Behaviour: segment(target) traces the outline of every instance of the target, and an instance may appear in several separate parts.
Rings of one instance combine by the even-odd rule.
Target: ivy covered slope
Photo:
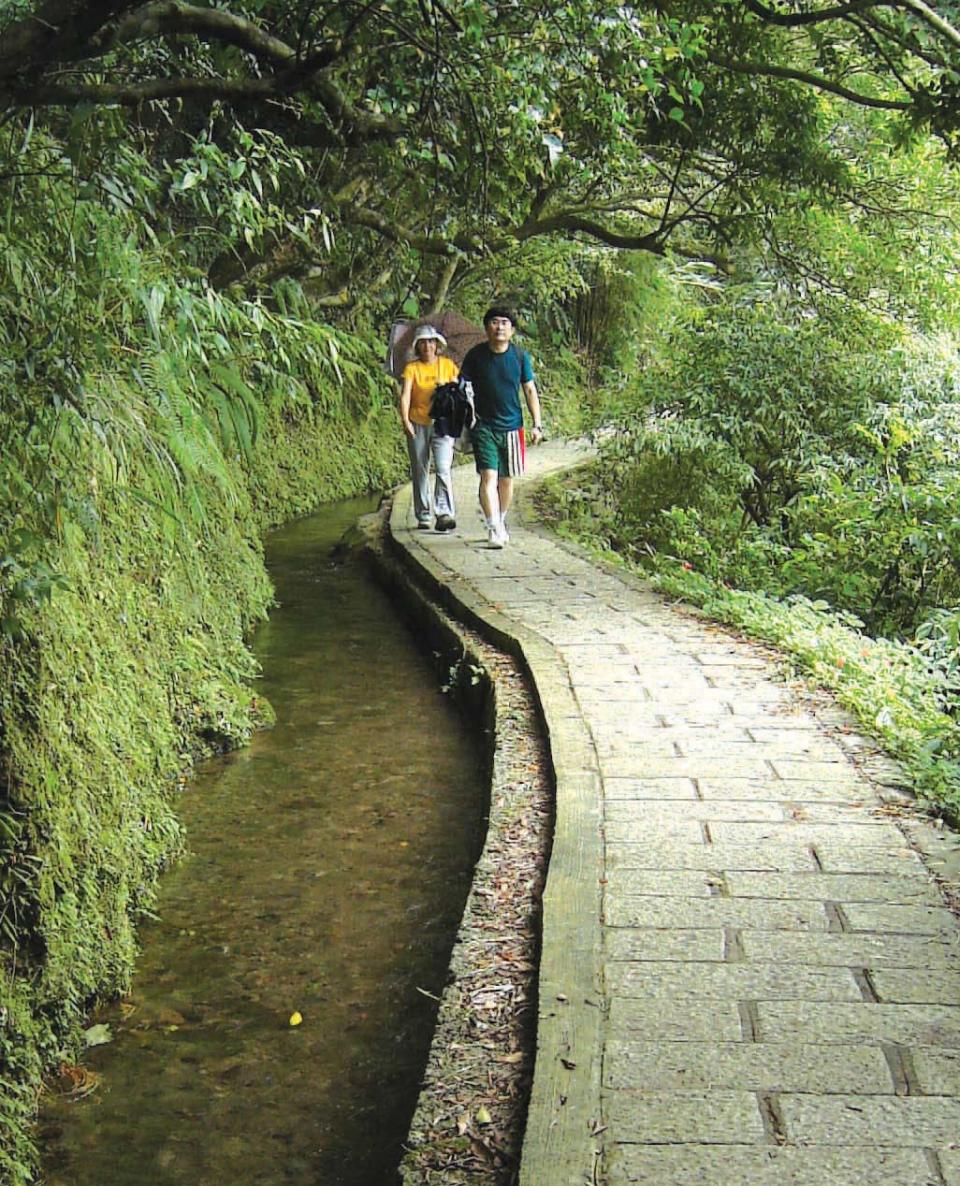
[[[400,472],[399,435],[376,353],[362,338],[318,324],[299,306],[296,288],[268,302],[215,291],[185,261],[176,241],[159,237],[124,191],[124,171],[141,170],[149,199],[150,171],[129,155],[81,194],[60,146],[36,132],[18,147],[21,179],[4,207],[0,237],[0,621],[0,1069],[0,1181],[28,1182],[33,1161],[28,1130],[42,1074],[77,1054],[80,1021],[92,999],[121,991],[129,981],[136,946],[134,922],[151,907],[157,873],[181,845],[175,798],[185,771],[196,754],[243,741],[271,712],[255,693],[256,666],[244,639],[272,602],[260,541],[264,527],[330,498],[388,483]]]

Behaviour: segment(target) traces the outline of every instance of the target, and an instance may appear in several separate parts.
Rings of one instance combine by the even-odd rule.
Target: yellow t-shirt
[[[439,385],[456,379],[458,372],[457,364],[450,357],[440,356],[428,364],[415,359],[406,365],[402,373],[403,379],[412,378],[411,398],[409,418],[412,422],[422,425],[430,426],[432,422],[430,416],[430,405],[435,388]]]

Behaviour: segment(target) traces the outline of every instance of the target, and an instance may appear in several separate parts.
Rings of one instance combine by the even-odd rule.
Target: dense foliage
[[[376,350],[361,337],[318,323],[295,288],[271,302],[215,291],[187,258],[172,223],[151,215],[157,203],[177,201],[185,172],[164,173],[120,140],[101,146],[95,185],[82,186],[61,142],[36,128],[16,141],[16,183],[7,187],[0,230],[2,368],[0,377],[0,564],[0,999],[3,1003],[0,1178],[25,1181],[31,1162],[28,1130],[41,1070],[75,1060],[81,1019],[94,996],[120,992],[129,981],[135,952],[134,922],[151,904],[157,872],[180,846],[174,799],[193,755],[242,741],[270,715],[250,683],[257,673],[244,639],[272,599],[259,544],[264,527],[330,497],[387,483],[400,471],[400,442]]]
[[[0,1064],[0,1177],[25,1183],[33,1170],[27,1125],[43,1070],[75,1057],[84,1007],[128,982],[135,948],[134,921],[150,905],[155,874],[178,848],[175,790],[193,754],[243,740],[269,710],[257,700],[245,635],[271,601],[259,545],[263,527],[338,494],[382,484],[401,471],[401,442],[377,355],[390,319],[452,304],[474,317],[494,295],[519,304],[553,429],[616,420],[599,474],[574,495],[589,530],[631,555],[673,557],[717,591],[726,583],[826,601],[880,633],[914,638],[944,706],[958,684],[955,372],[950,334],[957,328],[955,206],[948,166],[957,152],[960,33],[926,4],[728,1],[614,6],[592,1],[550,7],[479,0],[314,4],[0,0],[0,885]],[[937,733],[924,716],[918,746]]]

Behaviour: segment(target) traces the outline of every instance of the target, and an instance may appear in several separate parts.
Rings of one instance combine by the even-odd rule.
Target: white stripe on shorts
[[[523,429],[507,432],[508,477],[519,477],[524,473],[525,465],[525,454]]]

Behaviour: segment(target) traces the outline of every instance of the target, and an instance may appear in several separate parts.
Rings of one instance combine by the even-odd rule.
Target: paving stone
[[[921,1048],[915,1047],[909,1053],[916,1079],[923,1094],[933,1096],[949,1096],[960,1097],[960,1050],[925,1047]],[[959,1131],[954,1140],[960,1139]]]
[[[825,966],[916,969],[960,969],[960,949],[957,944],[937,937],[863,934],[828,934],[745,930],[739,937],[746,959],[764,962],[798,963]]]
[[[661,736],[629,741],[622,739],[616,744],[612,745],[608,742],[597,742],[595,737],[596,748],[604,767],[610,766],[620,768],[628,762],[631,766],[631,770],[643,770],[643,763],[655,759],[669,759],[681,756],[671,738],[664,731]]]
[[[593,728],[621,730],[625,732],[633,732],[638,729],[660,729],[666,716],[661,707],[652,701],[631,702],[628,708],[617,702],[609,703],[605,700],[596,698],[597,689],[589,689],[590,694],[582,707],[584,717]]]
[[[682,756],[693,759],[706,758],[710,760],[709,770],[715,770],[725,765],[728,759],[738,762],[768,759],[770,755],[747,737],[737,738],[735,728],[732,727],[721,735],[705,735],[698,737],[690,730],[672,729],[668,735],[671,741],[678,746]]]
[[[692,800],[698,798],[696,784],[692,779],[678,778],[645,779],[604,777],[604,797],[607,802],[636,799],[647,800]]]
[[[960,1149],[954,1148],[938,1150],[940,1164],[943,1170],[946,1186],[960,1186]]]
[[[793,733],[798,731],[815,732],[819,733],[823,730],[816,718],[799,702],[792,700],[777,708],[769,708],[750,719],[742,709],[734,713],[740,723],[754,734],[758,731],[769,730],[782,733]]]
[[[779,1108],[789,1140],[807,1144],[872,1146],[881,1143],[904,1147],[928,1147],[953,1143],[960,1132],[960,1099],[845,1095],[824,1096],[784,1094],[779,1097]]]
[[[919,1150],[826,1148],[818,1149],[683,1144],[674,1146],[621,1146],[612,1151],[607,1179],[609,1186],[942,1186],[940,1178]],[[959,1178],[947,1186],[960,1186]]]
[[[700,961],[721,961],[724,957],[724,932],[718,929],[673,930],[668,932],[625,928],[604,928],[605,953],[610,960]]]
[[[735,687],[740,694],[735,698],[740,709],[735,709],[736,715],[747,715],[759,718],[764,716],[772,711],[793,709],[794,697],[790,692],[775,685],[757,681],[747,686],[738,681]],[[730,688],[717,688],[723,693],[729,698]],[[711,678],[716,681],[715,673]]]
[[[754,656],[733,654],[725,654],[721,652],[709,653],[698,649],[695,653],[696,660],[708,671],[715,669],[737,669],[759,671],[765,671],[769,665],[765,660]]]
[[[614,998],[611,1002],[607,1025],[608,1037],[624,1040],[691,1042],[718,1041],[737,1041],[742,1039],[742,1024],[736,1001],[703,1001],[695,1010],[690,1008],[689,1001],[677,1002],[660,998],[644,1001],[627,998]]]
[[[708,712],[719,705],[729,709],[731,702],[731,690],[708,686],[705,681],[695,689],[683,683],[656,683],[645,679],[643,686],[647,694],[647,699],[675,712],[679,711],[680,706],[687,706],[691,717],[696,719],[702,704],[704,711]]]
[[[675,716],[673,722],[666,727],[670,739],[691,756],[706,753],[717,756],[721,751],[729,756],[738,757],[745,753],[744,747],[758,748],[749,735],[748,731],[740,726],[733,717],[723,716],[708,722],[697,720],[677,720]]]
[[[660,706],[659,715],[662,722],[668,728],[701,733],[705,735],[720,733],[732,728],[738,731],[745,731],[745,724],[731,715],[727,703],[718,701],[711,704],[709,711],[701,707],[694,716],[675,706]]]
[[[605,686],[596,687],[580,684],[575,688],[577,697],[583,706],[588,717],[598,705],[612,712],[616,711],[625,715],[632,710],[633,705],[638,704],[649,706],[653,704],[653,700],[644,688],[634,683],[611,683]]]
[[[578,693],[592,687],[604,689],[609,688],[616,693],[628,688],[639,687],[634,666],[629,660],[624,659],[618,662],[610,660],[601,665],[596,665],[579,662],[567,662],[568,674],[572,685]]]
[[[749,732],[758,743],[765,745],[781,745],[791,747],[800,747],[804,754],[807,750],[825,746],[836,747],[837,743],[831,739],[826,739],[812,715],[797,716],[795,723],[789,725],[766,721],[762,723],[749,726]],[[833,758],[841,757],[835,753]]]
[[[736,800],[771,800],[794,803],[823,802],[862,802],[864,798],[864,787],[858,783],[822,782],[806,780],[791,780],[788,784],[771,773],[764,779],[736,779],[712,775],[696,780],[702,798],[709,800],[715,799]]]
[[[819,864],[825,872],[848,873],[887,873],[895,875],[924,871],[924,865],[917,853],[910,848],[902,834],[898,834],[883,845],[858,845],[854,848],[840,839],[831,839],[827,833],[825,839],[816,840],[814,846]]]
[[[960,1003],[960,972],[934,971],[927,967],[920,976],[915,969],[904,970],[876,967],[870,971],[870,979],[880,1000],[885,1003],[912,1003],[955,1004]]]
[[[611,776],[629,776],[649,778],[674,777],[698,778],[707,776],[711,771],[711,763],[707,757],[697,758],[651,758],[640,761],[625,755],[618,760],[606,759],[604,771]],[[760,760],[724,761],[724,770],[732,777],[762,778],[770,776],[770,767]]]
[[[879,1048],[848,1046],[776,1045],[751,1042],[662,1042],[608,1041],[604,1059],[604,1082],[608,1089],[627,1088],[648,1090],[687,1089],[735,1089],[766,1093],[787,1092],[846,1092],[862,1094],[893,1094],[894,1085],[886,1059]]]
[[[666,700],[675,696],[697,696],[704,692],[710,692],[714,690],[708,677],[689,663],[685,663],[681,657],[676,656],[669,668],[653,669],[647,666],[643,658],[639,656],[635,661],[639,669],[638,677],[651,694],[653,699],[660,699],[659,692],[666,692]]]
[[[860,795],[846,802],[824,801],[793,802],[788,789],[794,784],[781,782],[779,785],[788,791],[783,800],[785,809],[792,820],[801,823],[852,826],[868,825],[885,822],[883,818],[875,814],[882,804],[867,787],[860,787]],[[832,784],[838,786],[844,784]]]
[[[679,840],[653,840],[647,843],[608,843],[606,849],[607,870],[635,868],[644,869],[694,869],[718,871],[749,870],[775,872],[806,871],[815,872],[818,868],[810,848],[802,844],[751,845],[705,844],[702,833],[693,844]]]
[[[748,927],[754,930],[778,930],[827,931],[829,921],[822,902],[776,901],[714,897],[706,898],[638,897],[608,900],[605,904],[607,926],[664,928],[725,927]]]
[[[960,1006],[861,1003],[857,1004],[786,1001],[773,1003],[759,1001],[756,1006],[759,1028],[759,1041],[797,1043],[795,1042],[841,1043],[874,1042],[895,1045],[929,1045],[960,1047]]]
[[[584,639],[580,639],[564,647],[564,652],[568,662],[581,655],[595,667],[600,659],[609,660],[614,663],[622,661],[627,657],[624,646],[618,642],[613,643],[607,642],[599,644]],[[596,670],[603,670],[598,666]]]
[[[941,905],[942,899],[934,882],[926,875],[895,877],[872,874],[834,874],[819,872],[801,874],[731,871],[726,876],[726,884],[732,897],[793,898],[830,901],[844,903],[869,902]]]
[[[707,870],[667,869],[660,867],[649,869],[615,869],[607,871],[606,892],[611,899],[627,896],[645,895],[691,897],[709,897],[716,893],[716,889],[722,882],[722,877]]]
[[[605,1097],[605,1116],[619,1143],[660,1144],[695,1138],[699,1143],[760,1142],[764,1140],[764,1125],[756,1097],[749,1091],[712,1091],[622,1092],[608,1093]]]
[[[604,835],[607,842],[618,843],[627,842],[637,844],[655,843],[659,841],[683,841],[690,844],[701,844],[705,842],[705,836],[701,824],[696,820],[677,819],[635,820],[609,821],[604,822]]]
[[[658,803],[652,800],[632,800],[620,799],[606,801],[605,818],[609,821],[641,820],[645,821],[691,819],[709,821],[733,820],[738,821],[781,822],[787,819],[783,807],[776,803],[766,802],[754,803],[739,801],[731,802],[720,800]],[[606,762],[601,758],[601,772],[605,770]]]
[[[835,1001],[862,1002],[863,996],[853,974],[848,968],[811,968],[798,965],[785,966],[778,964],[695,962],[613,961],[606,964],[605,979],[610,996],[637,997],[699,998],[733,1000],[784,1000]]]
[[[850,847],[868,846],[875,847],[903,842],[901,835],[892,824],[865,820],[864,824],[823,824],[788,822],[776,824],[721,822],[711,826],[714,842],[735,844],[768,843],[779,840],[817,845],[825,841]]]
[[[779,777],[788,781],[792,779],[803,780],[833,781],[848,782],[855,779],[855,769],[845,757],[839,757],[834,761],[795,761],[779,758],[772,759],[772,764]]]
[[[852,931],[883,931],[914,934],[938,934],[942,932],[960,938],[956,918],[951,911],[942,906],[880,905],[876,904],[848,903],[842,906],[843,913]]]

